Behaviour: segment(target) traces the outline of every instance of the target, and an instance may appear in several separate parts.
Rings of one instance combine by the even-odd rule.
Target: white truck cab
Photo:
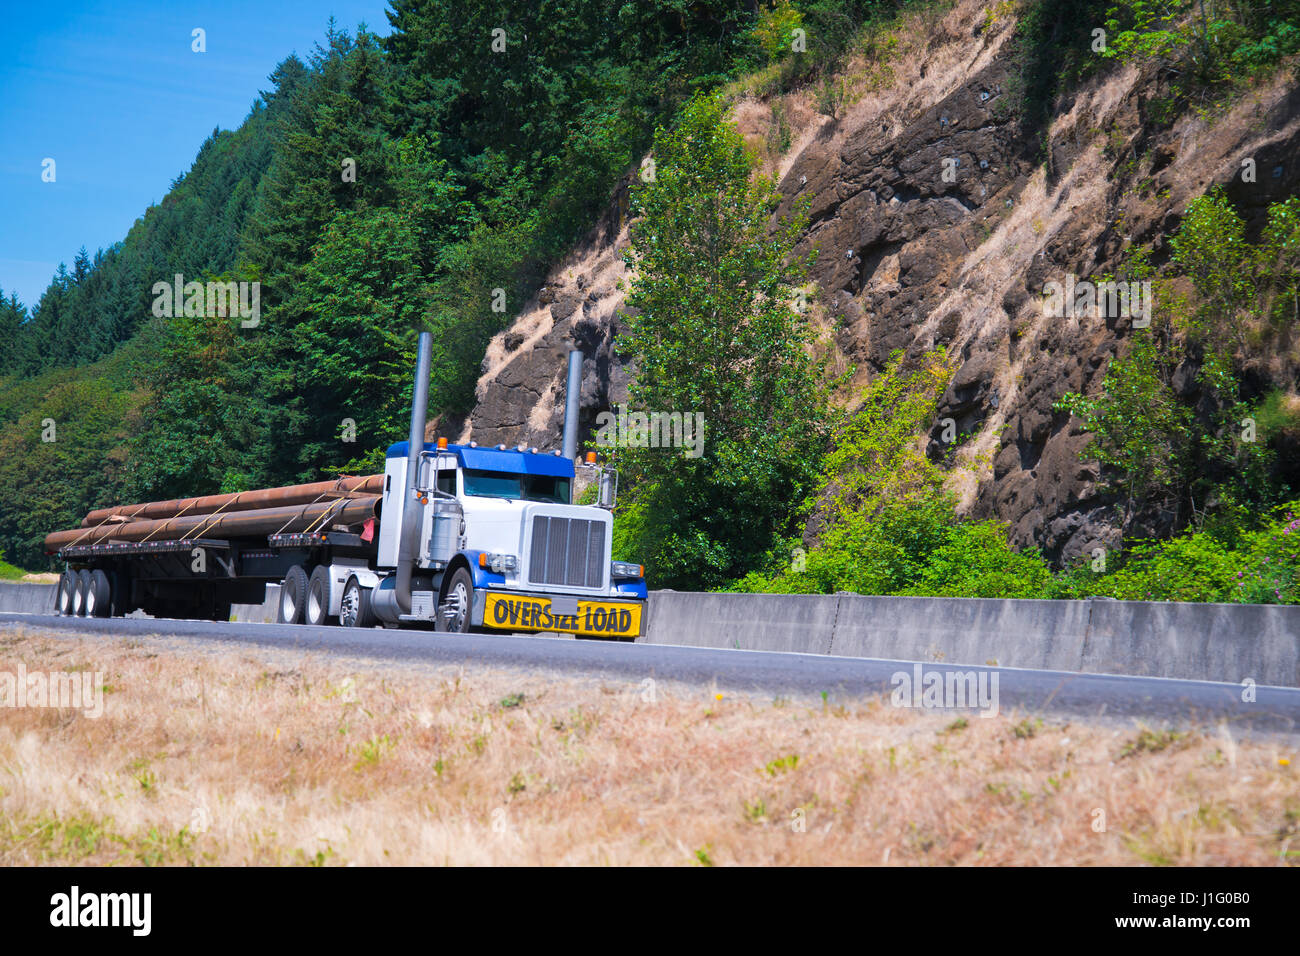
[[[413,494],[408,489],[407,474],[410,446],[402,441],[387,450],[376,565],[378,579],[369,602],[381,621],[430,621],[443,630],[482,628],[512,631],[552,631],[632,640],[641,633],[646,595],[643,567],[611,560],[612,507],[571,504],[576,475],[574,462],[561,456],[525,450],[448,444],[445,439],[423,445]],[[394,572],[401,560],[406,507],[418,510],[410,611],[403,614],[396,601]]]

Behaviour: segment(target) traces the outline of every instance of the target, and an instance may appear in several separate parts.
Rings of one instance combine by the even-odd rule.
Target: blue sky
[[[216,126],[229,130],[239,126],[276,64],[294,51],[304,57],[323,38],[330,15],[351,33],[361,21],[377,35],[389,33],[385,0],[271,0],[213,3],[121,0],[113,2],[7,4],[0,39],[0,288],[33,307],[61,261],[70,264],[81,246],[91,254],[120,240],[150,204],[161,200],[175,177],[188,170],[200,145]],[[192,51],[194,28],[206,30],[206,53]],[[55,182],[42,182],[43,161],[54,158]]]

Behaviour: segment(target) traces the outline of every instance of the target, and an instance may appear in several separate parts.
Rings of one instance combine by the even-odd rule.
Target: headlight
[[[616,561],[612,563],[612,577],[616,579],[639,578],[644,577],[644,565]]]
[[[514,572],[518,566],[518,559],[515,555],[492,553],[479,553],[479,568],[489,569],[495,573]]]

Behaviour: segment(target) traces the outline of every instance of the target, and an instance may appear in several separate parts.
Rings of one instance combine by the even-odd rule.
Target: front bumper
[[[632,640],[641,635],[644,627],[645,602],[641,600],[626,600],[603,597],[584,598],[575,596],[505,590],[475,590],[471,621],[474,625],[502,631],[525,632],[556,632],[595,637]]]

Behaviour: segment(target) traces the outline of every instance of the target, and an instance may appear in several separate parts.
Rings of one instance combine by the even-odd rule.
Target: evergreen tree
[[[635,194],[636,221],[627,262],[636,271],[626,305],[632,310],[620,348],[635,364],[631,410],[703,417],[702,449],[631,447],[620,451],[631,485],[633,540],[626,545],[651,567],[659,586],[716,587],[746,573],[795,518],[793,506],[812,490],[828,425],[827,397],[819,365],[809,357],[813,337],[799,306],[804,267],[790,256],[807,216],[798,213],[769,231],[769,219],[780,197],[771,178],[751,179],[752,165],[739,132],[726,119],[727,103],[718,97],[699,97],[688,106],[676,128],[659,131],[655,138],[656,180]]]
[[[3,290],[0,290],[0,376],[10,376],[21,373],[23,367],[25,327],[27,319],[26,309],[19,301],[16,293],[11,293],[8,298],[4,297]]]

